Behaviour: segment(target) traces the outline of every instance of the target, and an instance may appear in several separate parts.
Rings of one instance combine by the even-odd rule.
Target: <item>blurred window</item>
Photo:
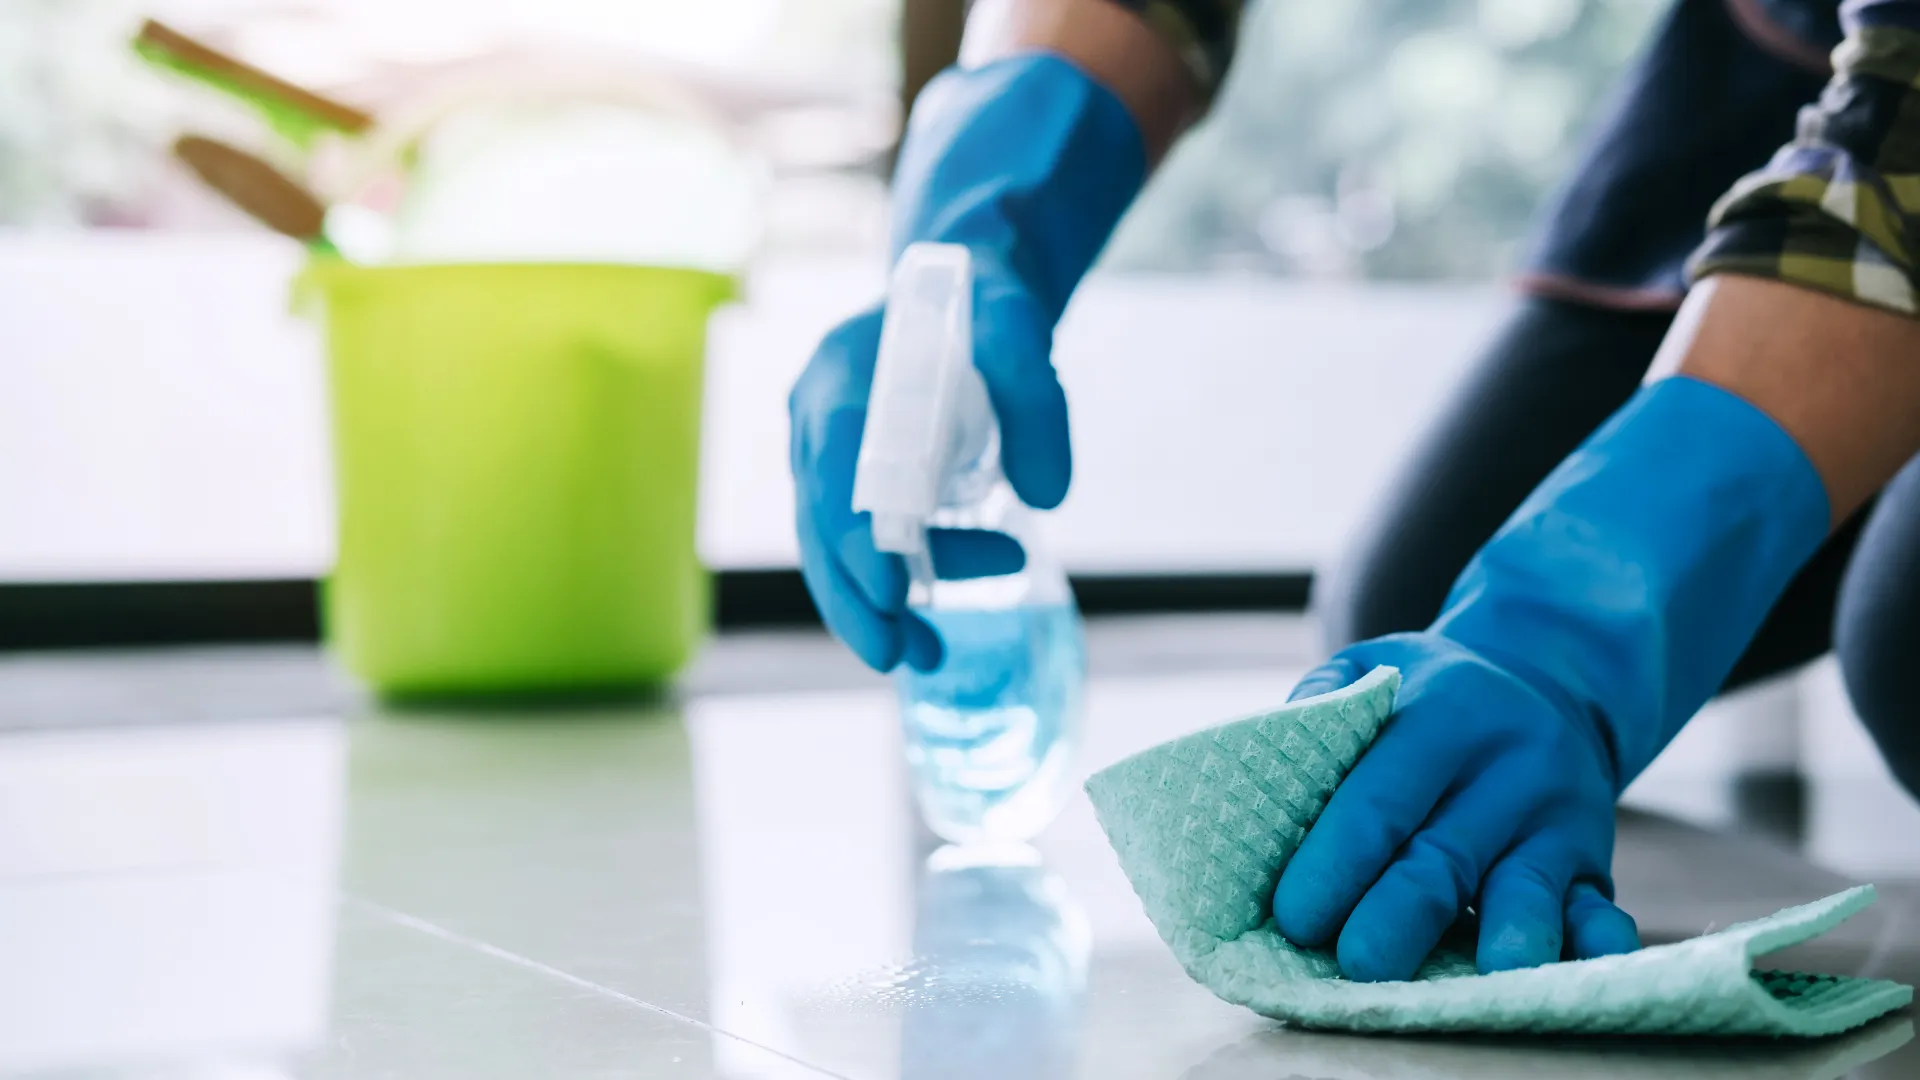
[[[1246,270],[1304,278],[1480,280],[1507,272],[1534,209],[1570,164],[1581,136],[1604,108],[1608,91],[1667,5],[1662,0],[1263,0],[1248,13],[1234,67],[1210,118],[1175,150],[1110,247],[1106,263],[1115,268],[1169,271]]]
[[[209,91],[160,77],[133,58],[127,43],[143,17],[159,18],[291,80],[322,88],[392,85],[410,75],[503,51],[576,50],[601,58],[625,56],[707,76],[735,99],[804,100],[768,135],[788,157],[812,159],[828,171],[884,158],[896,107],[898,0],[136,0],[0,0],[0,226],[198,226],[210,220],[233,225],[165,159],[165,145],[184,127],[210,128],[223,136],[239,129],[235,108]],[[884,130],[874,138],[875,114]]]
[[[1197,272],[1237,270],[1307,278],[1481,280],[1507,270],[1534,208],[1559,177],[1618,76],[1666,4],[1656,0],[1262,0],[1249,11],[1235,68],[1210,118],[1177,148],[1110,247],[1106,264],[1117,269]],[[214,27],[222,45],[292,78],[323,86],[348,85],[503,47],[553,46],[633,53],[790,93],[798,86],[827,105],[791,111],[764,134],[786,164],[769,213],[774,249],[872,249],[885,225],[880,180],[899,70],[899,0],[127,0],[5,0],[0,3],[0,226],[237,224],[160,153],[173,133],[225,109],[201,91],[161,80],[133,60],[124,43],[141,16],[154,15],[195,31]]]

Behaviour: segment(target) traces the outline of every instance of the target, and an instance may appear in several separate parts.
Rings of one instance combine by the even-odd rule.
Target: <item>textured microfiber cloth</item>
[[[1862,886],[1705,936],[1627,954],[1486,975],[1476,974],[1471,940],[1444,941],[1410,982],[1358,983],[1344,980],[1331,951],[1299,948],[1283,939],[1271,922],[1270,901],[1282,869],[1338,784],[1391,715],[1400,675],[1382,666],[1345,689],[1163,743],[1097,773],[1085,785],[1098,817],[1150,919],[1190,975],[1223,999],[1305,1027],[1374,1032],[1491,1032],[1818,1036],[1845,1031],[1910,1002],[1913,988],[1888,981],[1754,969],[1754,958],[1816,937],[1873,902],[1873,889]]]

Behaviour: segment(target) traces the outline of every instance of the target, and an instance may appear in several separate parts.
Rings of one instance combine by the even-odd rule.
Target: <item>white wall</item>
[[[0,236],[0,580],[188,578],[316,575],[328,564],[330,523],[322,382],[314,333],[288,313],[287,280],[298,264],[295,249],[273,237],[88,233]],[[1255,279],[1097,278],[1082,291],[1061,330],[1057,357],[1073,404],[1078,478],[1054,527],[1067,562],[1080,570],[1299,569],[1324,559],[1500,313],[1497,288],[1310,286]],[[710,352],[701,550],[721,567],[790,565],[794,557],[786,463],[785,390],[826,327],[879,293],[880,268],[855,262],[770,262],[750,278],[747,303],[717,318]]]
[[[192,239],[94,232],[0,238],[0,579],[248,576],[307,573],[328,559],[330,529],[321,384],[309,334],[288,316],[287,281],[298,262],[294,245],[248,236]]]

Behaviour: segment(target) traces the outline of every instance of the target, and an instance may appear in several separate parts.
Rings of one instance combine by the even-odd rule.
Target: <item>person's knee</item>
[[[1920,798],[1920,695],[1915,676],[1920,676],[1920,518],[1920,459],[1918,455],[1883,489],[1863,529],[1841,589],[1834,622],[1834,647],[1851,703],[1879,747],[1892,772],[1915,798]]]
[[[1894,613],[1879,612],[1880,618],[1856,610],[1840,619],[1835,632],[1835,652],[1852,707],[1876,742],[1892,773],[1911,794],[1920,799],[1920,689],[1916,682],[1916,658],[1920,658],[1920,611],[1911,613],[1897,629],[1886,616]]]

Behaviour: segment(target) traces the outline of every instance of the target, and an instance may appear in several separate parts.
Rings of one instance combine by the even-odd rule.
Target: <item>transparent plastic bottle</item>
[[[854,508],[872,513],[876,546],[905,556],[913,577],[908,605],[937,629],[946,651],[943,664],[928,674],[904,668],[897,674],[907,758],[917,801],[931,830],[955,842],[1026,839],[1039,832],[1056,815],[1068,792],[1067,773],[1077,744],[1085,671],[1084,639],[1080,617],[1063,571],[1042,542],[1041,518],[1021,503],[1001,473],[997,422],[971,356],[971,264],[964,246],[919,244],[904,252],[892,280],[854,490]],[[928,528],[990,529],[1013,535],[1026,551],[1025,565],[1018,573],[960,581],[936,580],[925,540]]]
[[[1081,619],[1064,574],[1038,541],[1030,514],[1002,479],[983,502],[935,516],[937,526],[997,529],[1016,535],[1027,552],[1027,566],[1017,574],[962,581],[915,581],[908,604],[937,630],[945,648],[944,662],[936,671],[922,673],[903,666],[896,676],[904,726],[906,752],[922,814],[935,833],[955,842],[1026,839],[1038,833],[1055,817],[1070,789],[1065,777],[1077,744],[1086,663]]]

